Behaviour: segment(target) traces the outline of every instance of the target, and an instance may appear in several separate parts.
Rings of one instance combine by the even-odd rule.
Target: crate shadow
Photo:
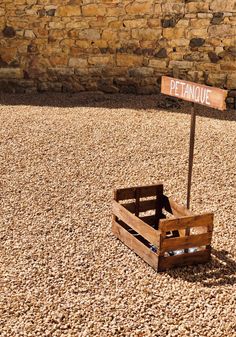
[[[197,265],[193,267],[189,267],[187,273],[185,268],[180,268],[173,270],[167,272],[171,277],[177,279],[181,278],[188,282],[193,283],[201,283],[204,287],[208,287],[227,286],[227,285],[231,286],[236,283],[236,262],[229,257],[228,258],[229,253],[227,251],[223,250],[220,251],[212,248],[212,261],[204,265]],[[189,268],[192,268],[191,272],[189,272]]]

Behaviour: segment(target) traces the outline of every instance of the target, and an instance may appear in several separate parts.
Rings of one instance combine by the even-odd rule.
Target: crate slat
[[[142,221],[149,225],[153,225],[157,224],[155,222],[156,218],[155,220],[155,215],[149,215],[151,216],[147,216],[139,217]]]
[[[139,187],[128,188],[118,189],[116,191],[116,199],[117,201],[131,199],[135,199],[136,197],[136,191],[139,190],[139,196],[140,198],[145,197],[155,196],[157,192],[161,194],[163,194],[163,184],[158,184],[156,185],[145,186]]]
[[[170,197],[169,198],[165,196],[164,197],[164,207],[166,210],[168,212],[172,214],[176,217],[183,216],[189,216],[194,215],[190,210],[185,207],[186,206],[181,205],[174,200]]]
[[[212,233],[208,232],[210,233],[206,233],[197,235],[192,235],[183,237],[164,239],[162,243],[161,244],[161,248],[160,252],[163,253],[172,250],[179,250],[184,249],[209,245],[211,243]]]
[[[204,250],[192,253],[187,253],[180,255],[173,256],[167,257],[160,257],[159,260],[158,267],[158,271],[163,271],[176,267],[188,265],[192,265],[201,263],[205,263],[209,261],[211,257],[211,251],[210,249],[206,249]]]
[[[113,212],[115,216],[116,216],[141,235],[148,241],[156,246],[159,246],[160,240],[160,231],[158,231],[154,229],[124,208],[124,207],[117,202],[113,200]]]
[[[183,217],[175,219],[161,219],[160,222],[159,229],[163,231],[167,231],[178,230],[196,227],[203,227],[207,226],[211,232],[213,228],[213,213],[205,213],[205,214],[190,216]]]
[[[156,200],[154,199],[152,200],[148,200],[140,201],[139,204],[139,212],[144,212],[150,210],[155,210],[156,204]],[[132,213],[135,213],[136,209],[136,203],[132,202],[133,203],[120,204],[123,206],[129,211]]]
[[[158,256],[147,247],[121,226],[115,221],[113,219],[112,226],[112,230],[115,236],[119,239],[127,246],[132,250],[138,255],[153,268],[157,271],[158,263]]]

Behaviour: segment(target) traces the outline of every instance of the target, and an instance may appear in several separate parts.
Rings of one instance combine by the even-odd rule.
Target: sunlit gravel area
[[[86,94],[43,94],[36,96],[0,95],[0,248],[0,337],[64,337],[147,337],[236,337],[236,186],[236,111],[219,112],[198,107],[191,208],[197,213],[211,211],[215,213],[212,260],[209,264],[174,269],[164,273],[157,273],[111,234],[111,203],[113,188],[152,184],[163,181],[166,194],[185,204],[186,200],[186,189],[190,117],[188,104],[183,104],[180,109],[170,109],[158,108],[161,98],[157,96]]]

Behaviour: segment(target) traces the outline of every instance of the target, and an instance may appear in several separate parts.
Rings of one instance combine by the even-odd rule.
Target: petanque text
[[[196,103],[205,104],[210,106],[209,95],[210,94],[212,90],[208,89],[198,86],[190,84],[180,81],[172,79],[171,81],[170,90],[170,95],[173,96],[179,97],[183,99],[186,99],[194,101]]]
[[[221,110],[225,110],[226,108],[225,100],[227,96],[227,91],[219,88],[210,87],[205,85],[178,79],[165,76],[163,76],[162,79],[161,92],[166,95],[173,96],[178,98],[210,107]]]

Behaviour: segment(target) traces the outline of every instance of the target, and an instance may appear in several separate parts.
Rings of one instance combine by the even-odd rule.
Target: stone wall
[[[199,82],[230,89],[233,96],[236,90],[236,0],[136,0],[132,1],[128,0],[3,0],[0,4],[0,90],[18,92],[48,91],[70,91],[99,90],[110,93],[121,92],[142,93],[155,93],[159,91],[161,75],[177,73],[180,78],[192,80],[197,71]]]

